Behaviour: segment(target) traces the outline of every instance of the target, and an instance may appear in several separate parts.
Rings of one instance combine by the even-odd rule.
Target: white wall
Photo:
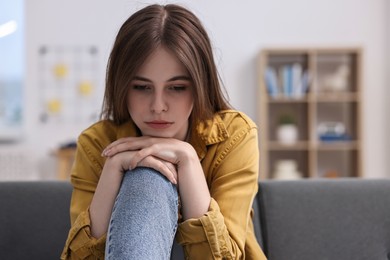
[[[219,68],[233,105],[238,109],[243,111],[256,120],[257,116],[256,105],[257,86],[256,57],[261,48],[280,46],[306,46],[310,47],[331,46],[361,46],[365,49],[364,66],[364,104],[365,172],[367,177],[377,177],[390,176],[386,169],[387,164],[385,156],[389,151],[382,140],[388,139],[389,126],[385,110],[389,93],[386,89],[386,70],[390,66],[385,62],[386,24],[390,11],[385,0],[301,0],[287,1],[245,0],[239,1],[209,0],[187,1],[176,1],[190,7],[200,18],[208,30],[213,41]],[[76,137],[86,125],[68,125],[42,126],[37,119],[37,110],[39,94],[37,59],[37,51],[42,44],[57,45],[81,45],[96,44],[100,50],[100,84],[103,85],[105,64],[115,35],[121,23],[133,12],[151,1],[109,0],[94,1],[90,0],[77,1],[73,0],[64,1],[54,0],[27,0],[26,4],[26,22],[27,63],[26,88],[26,133],[24,141],[18,145],[34,152],[41,162],[49,158],[48,151],[55,148],[60,143]],[[261,130],[263,122],[258,122]]]

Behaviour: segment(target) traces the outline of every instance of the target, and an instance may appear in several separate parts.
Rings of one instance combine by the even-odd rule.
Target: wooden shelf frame
[[[363,147],[362,132],[362,88],[362,76],[363,50],[357,46],[350,48],[287,48],[265,49],[260,52],[258,59],[258,72],[259,92],[258,115],[260,155],[260,179],[267,179],[272,178],[274,168],[273,161],[280,156],[285,156],[289,154],[293,157],[303,158],[298,164],[304,177],[315,178],[325,176],[320,170],[328,166],[320,164],[329,160],[323,157],[328,155],[343,158],[350,158],[345,160],[346,168],[351,172],[341,172],[339,177],[364,177],[362,151]],[[265,71],[268,66],[282,66],[284,61],[287,65],[295,59],[302,63],[302,67],[309,72],[310,80],[308,91],[304,96],[296,98],[281,96],[273,97],[269,95],[265,79]],[[317,128],[321,115],[326,115],[328,106],[336,111],[345,109],[350,114],[348,130],[351,134],[352,140],[326,142],[319,140]],[[303,134],[295,144],[287,145],[279,143],[275,138],[275,120],[272,113],[283,106],[295,108],[303,119],[298,127]],[[322,75],[321,61],[328,59],[327,54],[331,63],[339,58],[349,64],[351,72],[347,91],[339,92],[324,90],[323,84],[318,80],[325,75]],[[324,68],[331,68],[327,64]]]

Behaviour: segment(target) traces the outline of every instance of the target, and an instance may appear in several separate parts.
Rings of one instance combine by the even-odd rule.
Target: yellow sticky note
[[[60,64],[62,63],[55,65],[54,69],[54,73],[57,78],[65,78],[67,76],[68,72],[68,66],[67,68],[66,64]]]
[[[89,81],[84,81],[80,82],[80,83],[78,87],[78,90],[80,94],[80,95],[85,96],[90,96],[93,91],[93,86],[91,82]]]
[[[62,102],[60,100],[56,99],[52,99],[47,102],[47,108],[49,113],[59,113],[61,111],[62,107]]]

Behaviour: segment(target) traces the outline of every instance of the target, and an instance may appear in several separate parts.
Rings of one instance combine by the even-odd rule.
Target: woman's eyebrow
[[[150,82],[150,83],[153,81],[149,79],[144,77],[138,76],[134,76],[133,80],[136,80]]]
[[[173,77],[166,81],[169,82],[179,80],[191,81],[189,80],[191,80],[190,77],[182,75],[183,76],[177,76]]]
[[[183,75],[178,75],[180,76],[175,76],[167,80],[167,82],[170,82],[180,80],[191,81],[190,77]],[[152,83],[153,81],[147,78],[140,76],[134,76],[133,80],[145,81],[146,82]]]

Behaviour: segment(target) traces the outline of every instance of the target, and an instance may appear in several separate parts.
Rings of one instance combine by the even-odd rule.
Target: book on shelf
[[[265,79],[268,92],[271,97],[277,97],[279,94],[278,84],[277,77],[276,73],[274,69],[270,67],[267,67],[265,71]]]
[[[292,64],[287,64],[277,68],[272,67],[268,66],[265,71],[265,81],[268,92],[271,98],[275,98],[280,97],[295,98],[299,98],[303,97],[306,93],[308,89],[309,83],[309,76],[308,72],[303,70],[302,65],[298,63]]]
[[[339,134],[341,135],[333,134],[324,134],[319,136],[319,140],[325,142],[345,141],[352,141],[352,137],[350,135],[346,134]]]

